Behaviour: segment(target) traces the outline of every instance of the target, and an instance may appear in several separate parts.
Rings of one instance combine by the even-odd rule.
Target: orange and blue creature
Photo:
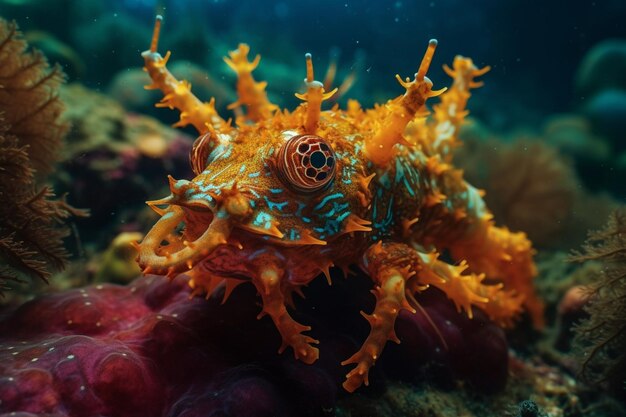
[[[248,60],[249,47],[243,43],[224,60],[238,75],[234,123],[219,116],[213,101],[202,103],[192,93],[189,83],[175,79],[165,66],[170,54],[163,57],[156,51],[161,20],[158,16],[150,50],[144,52],[145,67],[153,82],[147,88],[163,90],[164,99],[156,105],[180,110],[179,126],[193,125],[200,133],[191,153],[191,163],[196,176],[191,180],[170,180],[171,195],[148,203],[161,217],[139,245],[138,265],[147,273],[186,277],[194,294],[210,295],[223,290],[226,298],[239,283],[252,282],[262,299],[262,315],[270,316],[282,338],[280,352],[291,347],[296,358],[310,365],[318,359],[317,341],[305,333],[312,328],[294,321],[286,307],[293,306],[293,293],[301,294],[301,288],[323,273],[330,280],[329,267],[346,269],[355,264],[370,275],[377,304],[371,314],[362,313],[372,328],[361,348],[342,364],[354,364],[343,385],[349,392],[368,382],[368,374],[389,340],[399,342],[393,326],[401,309],[425,314],[414,295],[432,286],[444,292],[459,310],[472,317],[472,308],[479,308],[500,325],[509,327],[525,308],[538,327],[542,321],[542,306],[531,285],[536,272],[531,244],[523,233],[496,226],[482,199],[482,192],[464,181],[462,172],[451,164],[453,149],[459,145],[458,131],[468,113],[466,106],[471,90],[482,84],[474,79],[488,71],[489,67],[478,69],[470,59],[459,56],[444,70],[453,80],[451,87],[435,90],[426,75],[438,42],[431,40],[414,79],[397,78],[405,94],[366,111],[353,99],[342,110],[336,104],[329,110],[321,111],[322,102],[334,95],[315,79],[311,55],[306,55],[306,93],[296,95],[304,102],[293,111],[283,110],[269,101],[264,82],[256,82],[251,74],[261,59]],[[431,97],[440,97],[431,114],[424,103]]]

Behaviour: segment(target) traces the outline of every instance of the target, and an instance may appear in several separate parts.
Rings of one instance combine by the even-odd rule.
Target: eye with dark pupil
[[[330,145],[321,137],[314,135],[299,135],[291,138],[282,145],[277,154],[276,164],[278,177],[292,190],[301,193],[311,193],[324,188],[331,183],[335,175],[335,155]]]
[[[322,168],[325,164],[326,166],[327,159],[325,155],[320,151],[315,151],[311,156],[311,157],[310,161],[314,168]]]

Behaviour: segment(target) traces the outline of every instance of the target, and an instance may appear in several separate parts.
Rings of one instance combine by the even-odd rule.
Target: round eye
[[[214,147],[214,142],[211,133],[206,133],[195,140],[193,144],[192,149],[190,152],[190,162],[193,172],[197,175],[203,172],[208,164],[209,156]]]
[[[335,154],[329,144],[322,138],[318,136],[306,134],[292,137],[283,144],[277,154],[277,174],[285,184],[294,191],[301,193],[311,193],[323,189],[331,183],[335,176]]]

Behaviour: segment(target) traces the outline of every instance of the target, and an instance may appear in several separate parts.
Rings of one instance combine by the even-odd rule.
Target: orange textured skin
[[[174,79],[165,66],[167,60],[156,52],[157,30],[150,50],[143,53],[146,69],[154,83],[148,88],[159,88],[166,94],[160,105],[178,109],[181,113],[180,125],[192,124],[201,133],[191,157],[196,177],[190,181],[170,179],[171,195],[148,203],[162,216],[140,245],[138,261],[144,272],[186,277],[194,293],[209,296],[224,289],[224,302],[235,286],[249,281],[256,287],[264,305],[261,314],[271,317],[283,339],[280,351],[292,347],[295,357],[309,364],[318,359],[317,341],[302,333],[311,329],[292,320],[286,306],[293,306],[292,295],[323,272],[330,282],[329,268],[357,265],[370,273],[377,301],[372,315],[364,315],[371,325],[371,333],[360,350],[343,363],[356,365],[346,376],[345,389],[352,392],[367,381],[367,375],[389,339],[398,342],[394,332],[395,319],[402,308],[414,312],[421,309],[413,295],[431,286],[441,289],[460,310],[472,318],[472,308],[482,309],[495,322],[509,327],[525,307],[538,327],[542,322],[542,305],[533,292],[532,281],[536,273],[531,245],[524,234],[496,227],[482,199],[482,193],[464,181],[462,172],[452,166],[451,150],[458,145],[458,130],[465,118],[470,89],[481,85],[473,79],[489,69],[477,69],[470,59],[456,56],[452,68],[444,67],[453,80],[451,88],[433,92],[431,81],[425,76],[437,45],[432,40],[414,79],[399,80],[406,93],[386,103],[365,111],[352,99],[346,109],[321,110],[322,103],[336,92],[326,92],[322,84],[314,80],[312,58],[307,54],[306,93],[296,95],[305,102],[292,111],[282,110],[268,100],[264,84],[254,80],[251,73],[260,60],[248,61],[248,46],[242,45],[225,60],[238,75],[238,100],[229,107],[236,110],[236,125],[219,117],[212,101],[203,103],[193,96],[188,83]],[[328,187],[311,194],[295,193],[276,172],[281,168],[275,154],[288,139],[306,133],[324,138],[336,155],[335,177]],[[427,98],[441,97],[431,116],[425,105]],[[456,262],[450,265],[438,257],[445,249]]]

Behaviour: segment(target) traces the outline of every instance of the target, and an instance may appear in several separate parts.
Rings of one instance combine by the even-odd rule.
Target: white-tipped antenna
[[[157,52],[160,30],[163,19],[163,15],[157,15],[155,19],[155,23],[151,42],[150,51],[150,52],[154,53]]]

